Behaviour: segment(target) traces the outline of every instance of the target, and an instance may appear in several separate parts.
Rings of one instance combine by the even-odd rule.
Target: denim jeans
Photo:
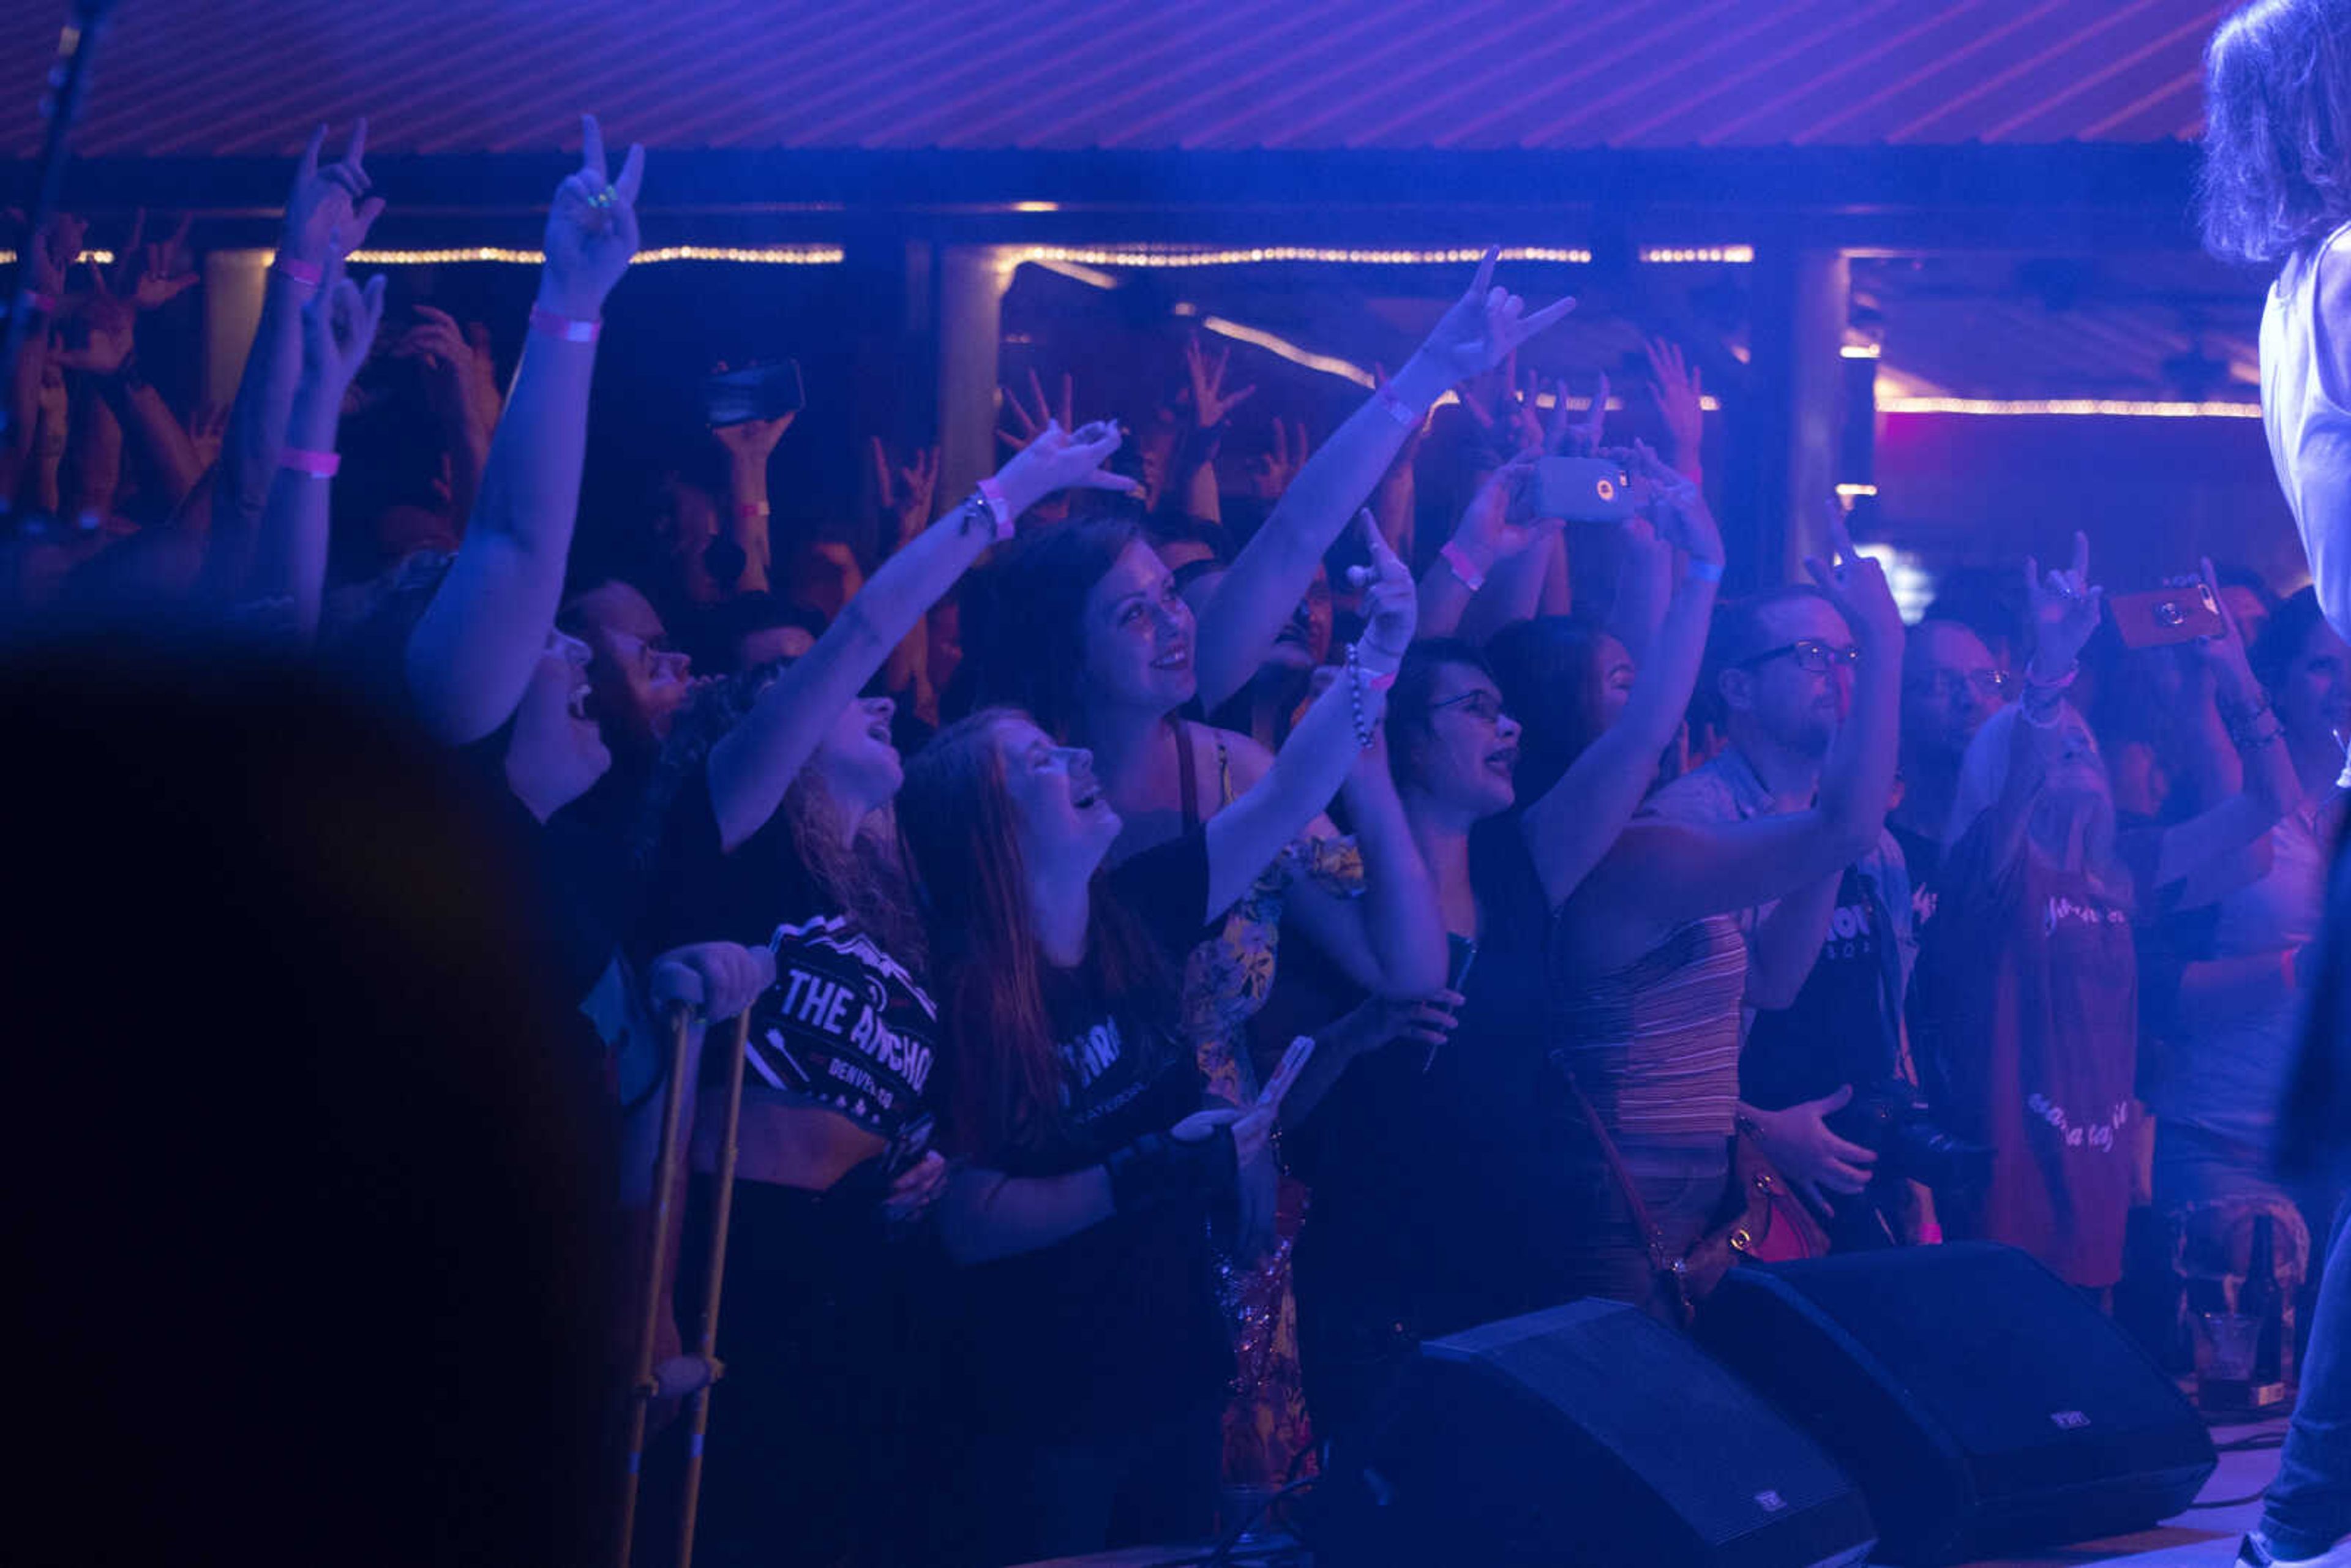
[[[2351,1202],[2339,1208],[2327,1249],[2296,1408],[2282,1455],[2279,1475],[2268,1491],[2261,1530],[2276,1555],[2289,1559],[2318,1556],[2351,1532],[2351,1228],[2346,1228]]]

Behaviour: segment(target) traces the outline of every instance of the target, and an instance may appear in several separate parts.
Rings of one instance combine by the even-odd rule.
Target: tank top
[[[2301,1030],[2305,998],[2281,982],[2266,998],[2245,1005],[2233,1015],[2180,1040],[2151,1097],[2160,1118],[2266,1152],[2273,1140]],[[2272,867],[2265,876],[2221,899],[2211,943],[2212,957],[2230,958],[2300,947],[2316,938],[2325,911],[2335,810],[2331,800],[2292,811],[2271,829]]]
[[[1730,1137],[1737,1114],[1742,999],[1749,968],[1746,942],[1733,918],[1716,915],[1684,925],[1649,953],[1611,974],[1570,979],[1556,954],[1552,965],[1561,997],[1552,1032],[1553,1056],[1570,1070],[1618,1140],[1678,1139],[1695,1136]]]
[[[2261,330],[2262,402],[2266,434],[2275,470],[2303,539],[2325,617],[2337,632],[2351,640],[2351,603],[2342,602],[2331,585],[2351,579],[2351,411],[2327,385],[2328,327],[2322,319],[2317,292],[2320,259],[2351,233],[2351,224],[2339,227],[2314,250],[2289,260],[2268,292]],[[2340,781],[2351,787],[2351,761]]]

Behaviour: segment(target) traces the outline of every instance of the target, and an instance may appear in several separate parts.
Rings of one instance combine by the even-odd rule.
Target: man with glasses
[[[1741,1100],[1762,1110],[1803,1113],[1782,1119],[1768,1152],[1790,1167],[1788,1174],[1843,1200],[1870,1190],[1875,1154],[1835,1134],[1827,1122],[1855,1092],[1895,1079],[1901,1058],[1900,1000],[1915,953],[1909,887],[1900,847],[1881,831],[1879,846],[1861,862],[1799,894],[1747,910],[1739,918],[1750,945],[1749,1030],[1740,1061]],[[1713,760],[1662,790],[1650,806],[1656,814],[1680,821],[1730,821],[1805,810],[1818,792],[1822,766],[1850,703],[1858,649],[1840,612],[1814,588],[1782,589],[1731,604],[1718,612],[1708,652],[1708,682],[1725,712],[1728,746]],[[1894,1192],[1841,1205],[1831,1228],[1840,1246],[1907,1239],[1909,1197],[1896,1182]]]
[[[1958,621],[1928,619],[1911,629],[1907,645],[1902,714],[1899,790],[1887,824],[1901,850],[1911,883],[1915,923],[1922,928],[1932,917],[1942,846],[1965,754],[1979,727],[2008,699],[2011,681],[1978,633]]]

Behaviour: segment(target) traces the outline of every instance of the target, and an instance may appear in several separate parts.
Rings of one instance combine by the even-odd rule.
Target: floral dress
[[[1361,855],[1353,839],[1307,836],[1291,842],[1229,912],[1218,934],[1192,949],[1183,978],[1182,1023],[1210,1092],[1245,1105],[1259,1090],[1246,1038],[1249,1020],[1263,1005],[1274,983],[1286,894],[1294,883],[1316,884],[1348,897],[1361,897],[1364,883]],[[1297,1313],[1290,1284],[1292,1247],[1306,1213],[1307,1189],[1285,1174],[1280,1180],[1274,1247],[1253,1264],[1226,1255],[1218,1260],[1220,1289],[1235,1339],[1236,1394],[1225,1417],[1225,1480],[1236,1487],[1280,1488],[1298,1458],[1312,1446],[1299,1362]],[[1184,813],[1187,828],[1200,821],[1190,746],[1179,747]],[[1233,795],[1228,754],[1220,737],[1217,744],[1220,800],[1229,805]]]

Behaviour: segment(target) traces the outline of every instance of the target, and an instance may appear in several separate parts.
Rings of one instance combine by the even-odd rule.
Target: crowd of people
[[[1803,580],[1725,600],[1726,544],[1700,473],[1701,388],[1674,344],[1653,344],[1640,434],[1517,382],[1514,354],[1573,308],[1510,293],[1489,252],[1416,351],[1329,433],[1287,431],[1246,465],[1222,450],[1248,395],[1196,341],[1168,405],[1079,426],[1038,386],[1005,395],[1008,459],[967,495],[939,495],[936,455],[871,454],[885,516],[880,556],[770,537],[769,464],[789,414],[714,429],[724,484],[677,484],[633,577],[585,569],[573,547],[600,323],[636,248],[641,151],[612,166],[590,119],[581,166],[554,193],[524,351],[503,387],[482,329],[437,312],[385,336],[383,282],[346,269],[377,214],[360,131],[336,161],[315,136],[295,174],[251,355],[225,414],[194,418],[140,373],[139,326],[194,285],[186,230],[82,275],[73,220],[26,237],[19,306],[37,317],[9,397],[0,491],[13,504],[8,615],[26,635],[76,624],[183,624],[314,671],[443,755],[527,879],[528,925],[497,936],[564,1004],[537,1048],[600,1104],[619,1159],[590,1218],[666,1269],[655,1425],[693,1381],[726,1115],[724,1020],[749,1014],[698,1554],[708,1563],[1026,1562],[1127,1542],[1205,1537],[1367,1416],[1420,1342],[1591,1294],[1686,1324],[1763,1216],[1776,1256],[1983,1238],[2022,1247],[2104,1306],[2144,1286],[2159,1352],[2189,1280],[2241,1277],[2254,1218],[2275,1224],[2290,1289],[2315,1281],[2337,1195],[2320,1179],[2282,1186],[2268,1160],[2318,943],[2351,710],[2351,655],[2315,599],[2202,565],[2222,622],[2192,643],[2131,649],[2116,636],[2085,538],[1910,624],[1831,502]],[[339,479],[338,433],[385,355],[417,362],[406,446]],[[1613,460],[1636,504],[1615,524],[1541,516],[1540,466],[1559,454]],[[668,1107],[666,1009],[690,1009],[688,1102]],[[653,1197],[666,1112],[691,1177],[674,1214]],[[647,1457],[649,1499],[669,1497],[685,1441],[673,1426]],[[617,1403],[636,1324],[616,1288],[606,1337]],[[1468,466],[1466,486],[1414,482],[1440,446]]]

